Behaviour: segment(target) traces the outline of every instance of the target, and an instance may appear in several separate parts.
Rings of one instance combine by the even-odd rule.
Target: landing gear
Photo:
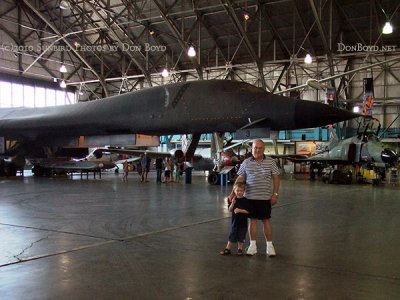
[[[210,172],[207,178],[208,183],[212,185],[217,185],[219,182],[219,178],[218,173],[211,171],[213,172]]]
[[[52,177],[53,173],[53,171],[51,169],[42,167],[38,165],[34,165],[32,169],[32,174],[33,172],[34,176],[41,177]]]
[[[330,169],[323,175],[322,180],[325,183],[334,184],[332,183],[345,184],[351,184],[352,180],[352,172],[349,170],[340,170],[338,169],[334,170]]]
[[[16,165],[12,162],[8,162],[3,159],[1,159],[0,162],[0,176],[5,176],[7,177],[16,176],[17,170],[17,169]]]

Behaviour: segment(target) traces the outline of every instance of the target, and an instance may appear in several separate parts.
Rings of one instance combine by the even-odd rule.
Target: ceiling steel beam
[[[340,82],[336,92],[336,95],[339,96],[342,90],[344,91],[346,99],[349,97],[348,92],[346,88],[346,87],[345,83],[347,79],[346,76],[342,76],[340,80]],[[352,63],[352,60],[349,58],[346,63],[346,64],[345,68],[343,72],[345,72],[349,71]]]
[[[164,41],[161,37],[161,36],[154,33],[151,37],[158,45],[167,47],[166,48],[166,52],[165,50],[164,54],[167,58],[169,61],[173,62],[173,57],[168,53],[172,53],[171,49],[170,48]],[[136,14],[141,18],[145,18],[145,17],[140,10],[140,9],[134,1],[130,2],[126,0],[122,0],[123,4],[124,2],[127,6],[131,4]],[[147,21],[147,25],[143,25],[148,31],[152,29],[151,27],[152,23]],[[179,69],[180,69],[180,65],[178,64],[177,64]],[[130,10],[128,10],[128,13],[131,14]],[[157,64],[157,60],[155,64],[156,66]],[[135,16],[131,16],[134,17],[135,19]]]
[[[284,74],[285,74],[288,69],[290,65],[289,63],[285,63],[285,64],[278,78],[278,79],[275,84],[271,92],[274,93],[275,93],[275,92],[279,87]]]
[[[231,20],[236,30],[243,40],[248,51],[251,57],[256,64],[259,64],[260,60],[256,53],[256,52],[246,32],[237,16],[233,6],[234,6],[234,3],[230,0],[220,0],[227,14]]]
[[[294,9],[299,20],[306,35],[305,39],[307,39],[309,43],[309,45],[311,49],[312,54],[316,54],[311,40],[309,37],[309,35],[311,31],[316,23],[316,21],[315,20],[308,31],[305,25],[305,23],[301,14],[300,15],[298,4],[296,0],[293,0],[294,8]],[[304,40],[302,44],[303,46],[304,42]]]
[[[4,31],[18,46],[22,46],[23,48],[27,48],[25,44],[17,40],[19,39],[13,35],[9,30],[2,25],[0,23],[0,30]],[[47,72],[48,72],[51,77],[56,78],[58,77],[40,60],[38,62],[43,69]],[[28,55],[29,54],[35,57],[39,56],[39,54],[33,51],[28,51]],[[17,54],[20,56],[18,52]],[[19,71],[21,71],[20,69]]]
[[[108,96],[107,87],[105,82],[103,78],[98,74],[84,57],[76,50],[74,45],[71,44],[68,40],[65,35],[64,35],[56,28],[52,22],[48,21],[46,17],[35,7],[31,4],[29,0],[22,0],[25,5],[36,15],[52,29],[54,33],[60,37],[71,49],[74,53],[90,70],[98,79],[101,84],[106,95],[107,96]]]
[[[161,5],[159,4],[157,0],[152,0],[153,2],[156,6],[160,14],[166,23],[169,29],[177,40],[182,49],[182,50],[186,52],[187,48],[186,42],[181,38],[179,31],[174,22],[169,18],[167,14],[163,9]],[[190,60],[195,68],[197,72],[199,79],[203,79],[203,73],[202,68],[195,58],[190,57]],[[199,51],[196,55],[200,55]]]
[[[268,24],[268,27],[272,30],[273,34],[278,42],[282,50],[286,55],[289,60],[291,56],[291,54],[289,50],[283,40],[279,33],[275,27],[272,23],[271,19],[266,10],[265,5],[262,11],[261,11],[265,18]]]
[[[325,33],[323,29],[321,21],[314,3],[314,0],[309,0],[310,5],[319,31],[321,39],[327,55],[329,65],[330,73],[331,76],[334,76],[335,73],[334,68],[334,64],[332,56],[332,52],[328,44]],[[331,86],[335,88],[335,81],[331,79]]]
[[[366,43],[364,39],[362,37],[357,29],[353,24],[343,9],[340,4],[338,4],[336,0],[334,0],[335,6],[338,11],[340,16],[345,19],[348,24],[349,24],[352,29],[356,34],[358,37],[360,41],[363,45],[366,45]]]
[[[87,3],[88,6],[93,9],[94,13],[102,22],[106,27],[109,33],[111,33],[121,49],[123,49],[123,45],[124,43],[113,28],[111,26],[103,17],[93,5],[89,2]],[[142,64],[130,51],[126,51],[127,54],[138,67],[140,70],[144,75],[149,85],[152,86],[151,78],[149,73]],[[130,42],[134,43],[123,29],[117,24],[116,24],[118,29],[123,32],[124,35],[128,38]]]
[[[248,36],[246,32],[236,14],[234,7],[235,3],[232,2],[232,0],[220,0],[220,1],[233,24],[238,33],[241,37],[251,57],[258,67],[259,79],[264,90],[268,88],[267,87],[264,74],[263,73],[263,64],[261,60],[258,56],[253,45]]]

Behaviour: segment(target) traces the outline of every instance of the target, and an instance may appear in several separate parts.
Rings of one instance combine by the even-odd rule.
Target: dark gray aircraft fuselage
[[[335,108],[319,103],[310,101],[296,100],[268,93],[261,89],[246,83],[221,80],[209,80],[178,83],[145,89],[104,99],[71,105],[41,108],[18,108],[0,109],[0,136],[9,139],[25,140],[46,139],[53,137],[64,137],[87,135],[106,135],[135,133],[155,135],[194,133],[225,132],[233,132],[247,125],[251,127],[267,127],[273,130],[285,130],[317,127],[353,118],[357,116],[353,113]]]

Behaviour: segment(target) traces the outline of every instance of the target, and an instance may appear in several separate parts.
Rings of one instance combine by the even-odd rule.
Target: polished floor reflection
[[[274,243],[279,256],[272,259],[265,256],[265,244],[261,237],[261,222],[259,226],[258,253],[256,257],[219,256],[227,240],[230,218],[223,199],[231,187],[209,186],[202,176],[194,176],[192,184],[179,183],[157,184],[152,173],[148,183],[141,183],[139,177],[131,174],[128,183],[122,183],[122,175],[103,174],[102,179],[59,178],[51,179],[27,177],[0,180],[0,299],[276,299],[398,299],[400,295],[400,261],[398,257],[400,246],[400,188],[395,186],[348,185],[331,185],[303,180],[282,180],[279,204],[273,208]]]

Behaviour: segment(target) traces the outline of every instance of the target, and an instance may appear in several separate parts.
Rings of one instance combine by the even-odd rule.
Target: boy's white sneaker
[[[255,245],[251,245],[247,247],[246,250],[246,255],[251,256],[252,256],[256,254],[257,254],[257,246]]]
[[[267,256],[272,257],[276,256],[276,252],[274,247],[272,243],[268,243],[267,245],[267,249],[266,252]]]

